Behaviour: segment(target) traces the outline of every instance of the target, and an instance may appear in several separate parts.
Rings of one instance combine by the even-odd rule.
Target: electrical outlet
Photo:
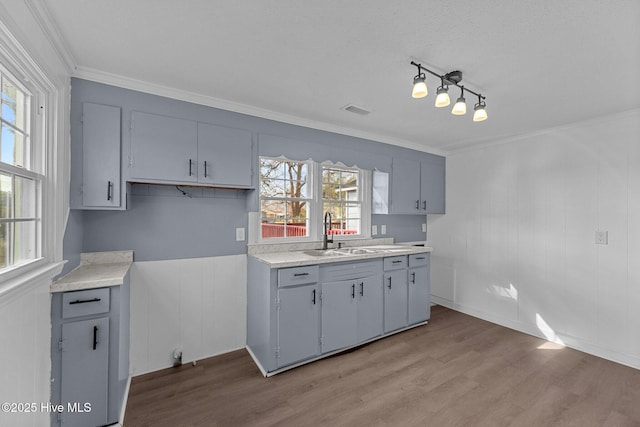
[[[608,231],[596,231],[595,234],[595,242],[596,244],[607,245],[608,243]]]
[[[236,241],[244,241],[245,239],[245,229],[243,228],[236,228]]]
[[[426,234],[427,230],[427,225],[428,224],[424,223],[422,225],[422,232],[425,232]]]
[[[381,234],[384,235],[387,233],[386,229],[386,225],[381,225]]]
[[[372,225],[371,231],[371,235],[374,236],[378,234],[378,232],[377,225]]]

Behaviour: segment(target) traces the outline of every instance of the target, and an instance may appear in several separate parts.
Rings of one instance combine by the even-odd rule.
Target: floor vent
[[[342,107],[343,110],[351,112],[360,115],[367,115],[371,113],[372,112],[364,108],[357,106],[353,104],[347,104],[346,106]]]

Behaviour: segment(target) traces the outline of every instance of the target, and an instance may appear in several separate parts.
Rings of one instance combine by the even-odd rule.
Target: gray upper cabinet
[[[73,206],[84,209],[122,209],[121,196],[121,108],[91,103],[83,103],[82,108],[82,202],[81,206]]]
[[[153,181],[169,181],[183,183],[193,183],[197,181],[197,127],[196,122],[182,119],[134,111],[132,114],[131,133],[130,180]]]
[[[245,187],[249,188],[252,184],[252,133],[248,131],[201,123],[197,123],[198,137],[198,182],[207,184],[242,188]]]
[[[182,119],[140,112],[132,112],[131,132],[130,181],[184,184],[194,184],[220,187],[243,188],[252,188],[252,132]]]
[[[391,214],[445,214],[445,158],[435,156],[427,160],[410,160],[399,158],[393,158],[392,167],[391,198]]]

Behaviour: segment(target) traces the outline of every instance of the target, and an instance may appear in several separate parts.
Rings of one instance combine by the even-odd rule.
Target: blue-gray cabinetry
[[[121,109],[117,107],[86,102],[82,104],[82,112],[80,116],[82,135],[73,134],[78,139],[73,141],[82,147],[82,163],[72,165],[82,170],[80,185],[72,185],[71,203],[72,208],[83,209],[97,209],[101,210],[122,209],[126,206],[121,195]],[[73,176],[81,175],[78,173]]]
[[[52,425],[71,426],[102,426],[118,422],[124,399],[128,374],[128,349],[129,331],[128,324],[129,298],[128,275],[124,285],[67,292],[54,293],[52,297],[52,387],[51,392],[52,404],[63,405],[64,411],[51,416]]]
[[[327,264],[320,267],[322,320],[321,351],[324,353],[351,346],[382,334],[383,313],[382,308],[383,301],[382,288],[381,263],[377,260],[364,262]]]
[[[129,180],[136,182],[191,184],[238,188],[250,188],[252,184],[252,133],[249,131],[143,112],[133,111],[132,115],[131,128],[131,151],[129,161]]]
[[[429,318],[428,254],[422,253],[409,256],[403,255],[365,260],[334,262],[296,267],[273,268],[253,257],[248,257],[247,302],[247,348],[265,376],[319,358],[422,323]]]
[[[418,160],[399,158],[393,158],[392,165],[391,190],[391,214],[445,214],[445,158],[435,156],[426,160]]]

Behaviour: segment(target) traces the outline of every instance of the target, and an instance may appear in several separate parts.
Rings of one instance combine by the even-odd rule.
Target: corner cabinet
[[[85,102],[82,106],[82,113],[80,119],[82,132],[79,140],[73,142],[82,146],[81,183],[81,197],[72,195],[72,209],[117,210],[126,208],[121,193],[121,109],[118,107]]]
[[[390,213],[395,214],[445,214],[445,157],[435,156],[426,160],[421,161],[394,157],[392,163],[391,192],[391,200]]]
[[[237,188],[252,188],[252,133],[248,131],[172,117],[134,111],[131,120],[131,150],[129,158],[129,181],[138,182],[196,185]]]
[[[264,375],[268,376],[282,371],[424,323],[429,317],[429,297],[428,254],[416,254],[417,261],[406,255],[356,261],[334,262],[317,265],[273,269],[253,257],[248,256],[247,305],[247,349]]]

